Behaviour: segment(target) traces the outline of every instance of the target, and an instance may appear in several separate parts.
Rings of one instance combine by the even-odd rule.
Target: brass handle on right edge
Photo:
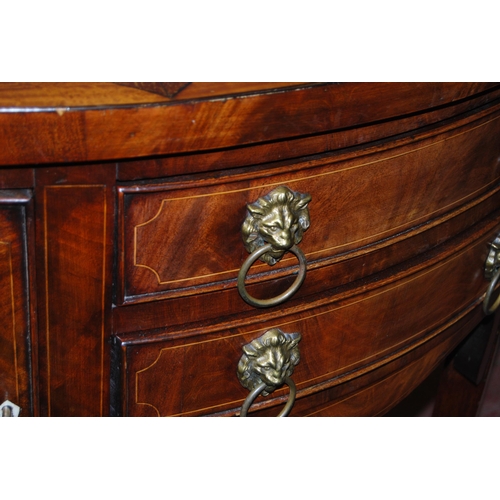
[[[493,292],[495,289],[500,278],[500,236],[497,236],[494,241],[490,245],[490,251],[486,260],[484,274],[486,278],[491,280],[491,281],[487,289],[483,304],[483,310],[486,315],[493,314],[500,305],[500,293],[497,297],[493,304],[489,305],[492,299]]]
[[[300,362],[300,353],[297,345],[301,339],[301,335],[297,333],[283,333],[279,328],[273,328],[257,339],[242,347],[244,352],[239,362],[237,373],[240,383],[250,391],[240,411],[240,417],[246,417],[250,407],[259,394],[266,396],[284,384],[288,385],[290,389],[290,394],[284,409],[279,413],[278,417],[284,417],[289,414],[295,401],[296,389],[294,382],[290,379],[295,366]]]

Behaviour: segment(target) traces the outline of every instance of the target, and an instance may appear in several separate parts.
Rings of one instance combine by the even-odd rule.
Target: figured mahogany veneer
[[[34,269],[30,262],[33,249],[28,249],[27,240],[32,237],[33,200],[29,190],[0,190],[0,282],[2,286],[0,297],[0,311],[2,319],[2,326],[0,330],[0,398],[2,402],[7,399],[22,407],[26,415],[36,415],[37,396],[36,391],[37,383],[33,375],[36,369],[36,360],[32,359],[30,354],[34,343],[34,325],[30,323],[30,306],[35,307],[36,299],[29,281],[29,275],[34,276]]]
[[[326,265],[341,254],[369,246],[373,247],[406,231],[407,235],[421,226],[497,187],[500,177],[500,166],[495,146],[500,132],[500,115],[497,110],[478,119],[469,117],[444,132],[412,137],[396,144],[392,141],[372,152],[368,149],[363,156],[346,153],[256,172],[233,173],[227,172],[215,179],[164,184],[153,184],[121,188],[123,246],[122,281],[124,300],[150,300],[162,291],[167,295],[200,293],[196,286],[204,285],[205,289],[220,289],[229,279],[234,281],[246,253],[241,244],[240,227],[245,215],[246,204],[279,185],[285,185],[294,190],[311,194],[313,201],[310,205],[312,224],[301,246],[307,257],[310,269]],[[296,259],[290,255],[282,260],[285,265],[296,265]],[[262,262],[252,268],[257,272],[265,272],[268,266]],[[222,223],[217,215],[222,213],[235,214]],[[440,171],[436,173],[435,164],[439,160]],[[386,190],[386,185],[397,186],[391,190]],[[201,222],[192,226],[193,219]]]
[[[154,409],[159,415],[198,413],[198,410],[214,411],[241,406],[246,392],[232,376],[234,372],[234,356],[240,345],[248,343],[260,333],[276,326],[286,332],[300,332],[307,344],[302,350],[301,361],[293,375],[300,395],[314,392],[313,386],[324,388],[336,383],[338,377],[347,372],[352,376],[386,363],[440,333],[444,325],[449,326],[461,319],[465,313],[478,303],[470,297],[479,297],[485,289],[482,274],[468,264],[483,262],[486,258],[487,244],[500,229],[498,222],[494,221],[481,227],[480,237],[464,248],[464,243],[449,242],[447,250],[418,266],[419,270],[415,275],[415,268],[403,270],[378,282],[365,284],[364,288],[348,291],[295,307],[289,314],[283,306],[279,317],[248,324],[236,320],[229,325],[219,324],[217,328],[205,333],[203,328],[197,330],[195,338],[159,342],[159,334],[154,341],[133,334],[120,336],[121,341],[127,345],[127,392],[136,397],[128,400],[127,415],[150,415]],[[463,293],[463,283],[467,283],[470,296]],[[200,365],[198,359],[211,360]],[[167,339],[172,336],[171,332],[163,334]],[[174,391],[178,386],[183,387],[183,391]],[[415,315],[414,311],[426,311]]]
[[[23,408],[21,415],[78,416],[236,416],[248,392],[238,381],[236,370],[243,346],[273,328],[300,333],[300,361],[293,374],[298,394],[292,416],[383,415],[409,394],[437,367],[446,364],[435,414],[471,415],[476,411],[495,338],[498,317],[485,326],[482,302],[488,283],[483,271],[490,244],[500,231],[500,83],[314,83],[64,84],[0,84],[0,277],[4,292],[0,306],[4,317],[0,331],[0,402],[8,398]],[[299,246],[307,257],[307,279],[290,301],[268,309],[257,309],[241,300],[235,278],[247,254],[239,234],[247,206],[279,185],[310,195],[310,226]],[[463,349],[480,324],[489,337],[476,390],[454,399],[452,387],[463,387],[451,360],[457,348]],[[256,297],[273,297],[289,287],[297,271],[297,258],[288,253],[277,266],[255,263],[246,280],[247,291]],[[258,396],[248,416],[276,416],[287,397],[288,389],[282,387],[267,397]]]

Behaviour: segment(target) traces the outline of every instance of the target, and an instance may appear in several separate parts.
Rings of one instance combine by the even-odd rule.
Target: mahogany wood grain
[[[366,125],[362,123],[358,126],[338,130],[334,132],[308,136],[275,143],[271,142],[260,145],[249,145],[238,148],[228,148],[212,152],[196,152],[191,155],[170,155],[149,158],[145,160],[119,161],[117,178],[124,181],[177,176],[195,172],[220,171],[224,169],[236,169],[245,166],[250,166],[254,168],[281,168],[284,160],[302,157],[309,155],[330,154],[333,150],[338,155],[348,148],[352,148],[352,155],[362,155],[366,152],[358,146],[364,144],[375,143],[390,137],[393,141],[399,136],[403,141],[413,137],[416,131],[423,138],[424,134],[432,135],[437,125],[441,131],[447,120],[453,128],[456,117],[473,114],[477,117],[481,116],[481,107],[487,115],[491,106],[498,102],[500,95],[499,88],[480,94],[473,99],[460,100],[424,113],[410,114],[406,116]],[[262,165],[272,161],[273,165]]]
[[[210,83],[194,82],[182,88],[180,92],[169,92],[175,95],[170,98],[166,95],[147,91],[149,84],[145,84],[143,89],[125,84],[102,82],[0,82],[0,108],[24,108],[30,110],[42,108],[91,107],[116,106],[117,105],[128,106],[136,104],[160,103],[169,102],[176,99],[188,100],[246,93],[252,93],[299,86],[305,83],[239,82],[229,82]],[[165,83],[167,89],[170,83]]]
[[[382,272],[389,268],[389,280],[395,274],[397,267],[412,259],[417,261],[421,252],[443,251],[435,248],[450,240],[447,253],[452,256],[457,244],[453,237],[462,238],[468,228],[475,224],[475,228],[494,228],[499,214],[497,208],[500,202],[500,185],[480,202],[468,204],[428,224],[421,226],[418,231],[408,231],[393,239],[388,239],[377,245],[369,246],[341,254],[324,265],[321,261],[316,265],[308,264],[307,278],[298,293],[287,303],[287,307],[299,307],[302,302],[310,297],[328,290],[338,293],[349,293],[350,288],[362,282],[365,287],[370,286],[370,279],[379,282],[384,278]],[[200,293],[206,291],[199,288],[197,296],[190,294],[158,301],[158,296],[152,295],[149,301],[141,303],[129,303],[124,307],[114,308],[114,328],[117,333],[133,332],[135,321],[139,319],[144,338],[148,338],[148,330],[155,331],[152,335],[156,337],[166,330],[165,325],[168,325],[168,331],[182,324],[189,332],[190,324],[208,327],[215,321],[236,316],[252,321],[257,317],[271,317],[276,313],[276,307],[267,312],[259,311],[243,302],[236,289],[235,282],[228,281],[223,284],[220,291]],[[272,280],[259,283],[246,285],[253,295],[261,298],[270,297],[282,292],[290,286],[295,275],[280,278],[270,274],[263,277]],[[296,270],[288,268],[287,274]]]
[[[34,169],[29,168],[19,169],[12,169],[2,168],[0,171],[0,189],[4,189],[33,188],[34,186]]]
[[[324,417],[339,416],[380,416],[385,414],[414,390],[415,386],[423,382],[443,361],[447,354],[463,339],[469,334],[470,330],[481,317],[480,306],[468,312],[463,318],[456,323],[411,351],[370,372],[362,374],[356,378],[347,378],[338,380],[338,385],[310,397],[299,399],[294,406],[294,415],[299,416]],[[255,408],[253,415],[258,416],[273,416],[281,407],[266,407],[260,402],[262,409]]]
[[[0,283],[2,291],[0,295],[0,316],[2,320],[0,324],[0,401],[8,400],[21,407],[21,416],[31,416],[36,414],[36,384],[33,376],[35,365],[30,353],[36,344],[36,331],[33,327],[31,315],[31,299],[36,304],[29,281],[32,277],[33,268],[29,258],[28,244],[32,244],[32,193],[28,190],[0,191]]]
[[[244,345],[274,327],[301,332],[301,360],[293,375],[298,391],[292,416],[382,415],[399,402],[454,352],[484,318],[481,305],[488,282],[483,270],[490,243],[500,231],[500,83],[194,83],[165,96],[150,92],[152,85],[135,88],[109,83],[0,83],[0,281],[5,292],[0,301],[0,400],[8,398],[23,407],[23,414],[44,416],[167,415],[236,416],[248,391],[239,384],[235,371]],[[311,195],[311,225],[300,244],[308,260],[307,278],[297,294],[283,305],[262,310],[246,304],[237,292],[236,275],[247,254],[239,236],[247,205],[280,184]],[[255,263],[246,284],[253,297],[268,297],[283,292],[293,280],[297,261],[288,255],[274,268]],[[437,404],[439,414],[474,414],[483,386],[466,391],[454,372],[446,369]],[[275,416],[288,395],[283,387],[267,398],[259,397],[249,412],[256,416]],[[480,370],[487,372],[486,356]]]
[[[40,382],[44,397],[41,402],[42,413],[51,416],[100,416],[109,414],[109,361],[108,344],[111,333],[110,323],[113,223],[113,169],[97,166],[66,169],[46,169],[37,171],[38,257],[40,306],[39,310],[40,352]]]
[[[457,128],[421,141],[416,137],[408,144],[398,148],[378,146],[376,152],[353,160],[347,155],[331,163],[327,158],[286,166],[287,173],[261,170],[248,179],[248,174],[227,175],[177,185],[170,183],[122,188],[122,237],[124,248],[120,253],[125,260],[121,265],[124,299],[151,300],[155,294],[197,293],[197,286],[204,285],[206,289],[219,289],[235,278],[247,253],[241,244],[240,229],[248,205],[280,184],[311,195],[311,225],[301,245],[311,267],[355,248],[371,245],[418,226],[471,199],[500,180],[500,159],[498,155],[497,138],[500,133],[499,110],[481,120],[457,122]],[[254,272],[272,271],[273,278],[280,266],[271,268],[260,262],[253,267]],[[284,256],[282,266],[297,265],[294,256]],[[441,168],[435,171],[437,161]]]
[[[0,127],[3,132],[2,142],[6,147],[0,149],[0,165],[94,161],[132,158],[234,147],[324,133],[371,122],[386,120],[399,116],[441,106],[495,89],[493,84],[412,83],[400,84],[381,83],[367,84],[348,83],[335,85],[310,84],[298,89],[230,95],[226,98],[214,97],[199,98],[185,103],[181,101],[147,106],[117,106],[61,109],[57,107],[46,110],[21,110],[12,113],[8,109],[0,109]]]
[[[443,322],[456,322],[471,305],[468,297],[479,297],[486,288],[485,280],[470,263],[484,261],[488,243],[500,227],[494,229],[476,239],[468,238],[468,245],[463,249],[456,248],[453,256],[422,268],[420,272],[387,284],[383,282],[366,292],[361,287],[349,298],[334,297],[319,304],[308,304],[309,309],[292,313],[282,308],[279,318],[248,325],[219,323],[213,334],[200,328],[195,338],[187,340],[146,341],[142,336],[124,336],[122,340],[129,339],[126,361],[129,377],[126,390],[130,392],[128,413],[142,415],[157,411],[158,415],[187,414],[225,410],[224,407],[242,404],[237,395],[245,392],[233,374],[241,355],[240,348],[269,329],[277,327],[287,332],[300,332],[307,346],[293,375],[298,391],[333,379],[342,373],[365,370],[367,366],[390,358],[410,344],[418,345],[432,337]],[[183,392],[174,392],[172,387],[183,386]],[[200,359],[211,359],[210,363],[199,363]],[[412,314],[411,311],[425,311],[425,314]],[[171,337],[173,332],[167,332],[165,338]],[[213,401],[221,402],[215,408]],[[441,260],[447,254],[442,251]]]

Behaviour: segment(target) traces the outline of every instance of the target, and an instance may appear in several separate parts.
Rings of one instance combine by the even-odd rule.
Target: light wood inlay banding
[[[1,340],[6,340],[9,336],[8,331],[11,331],[11,335],[12,341],[11,348],[12,372],[5,374],[10,379],[14,378],[15,384],[15,395],[10,395],[11,398],[15,398],[18,402],[20,397],[17,355],[16,327],[15,306],[12,254],[12,250],[10,242],[0,241],[0,276],[8,277],[9,285],[8,292],[1,294],[0,310],[2,311],[2,329],[4,333],[0,334]]]

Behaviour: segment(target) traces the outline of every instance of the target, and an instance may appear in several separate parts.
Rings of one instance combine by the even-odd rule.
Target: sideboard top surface
[[[0,166],[77,162],[97,162],[109,160],[142,158],[185,153],[215,151],[322,134],[411,115],[452,105],[482,94],[498,98],[499,85],[492,83],[217,83],[129,84],[99,83],[0,83]]]

